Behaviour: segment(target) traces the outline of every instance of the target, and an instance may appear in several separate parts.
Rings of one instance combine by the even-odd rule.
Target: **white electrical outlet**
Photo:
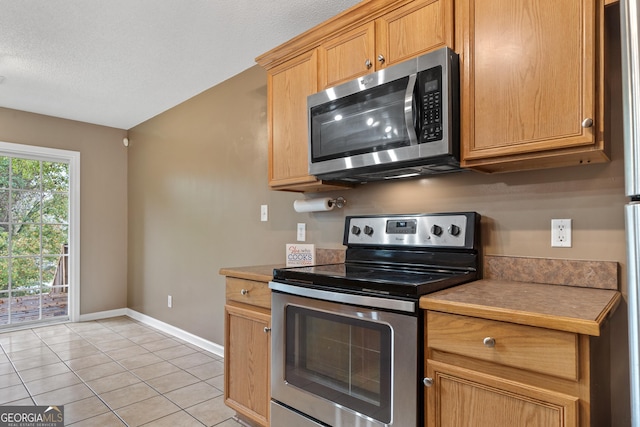
[[[551,219],[551,247],[572,247],[572,219]]]
[[[298,223],[297,226],[297,241],[299,241],[304,242],[306,239],[306,224],[304,223]]]
[[[168,299],[167,302],[168,308],[172,308],[172,296],[170,295],[168,295]]]
[[[264,222],[268,221],[268,205],[261,205],[260,215],[260,219],[263,223]]]

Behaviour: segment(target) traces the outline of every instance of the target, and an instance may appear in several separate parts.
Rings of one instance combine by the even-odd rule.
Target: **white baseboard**
[[[214,343],[174,326],[128,308],[118,309],[81,315],[79,321],[90,321],[122,316],[126,316],[164,332],[189,343],[195,345],[220,357],[224,357],[224,346]]]
[[[127,308],[120,308],[122,309],[117,309],[86,314],[81,314],[79,317],[79,321],[81,322],[98,320],[122,316],[127,316]]]

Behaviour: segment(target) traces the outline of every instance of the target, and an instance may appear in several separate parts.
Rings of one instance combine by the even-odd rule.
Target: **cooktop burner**
[[[371,266],[345,263],[280,269],[275,270],[274,280],[278,280],[291,284],[310,287],[340,289],[344,291],[355,291],[361,293],[373,292],[371,293],[412,297],[416,297],[475,279],[476,275],[474,271],[456,271],[436,270],[432,271],[395,268],[376,268]]]
[[[378,294],[413,298],[473,280],[478,277],[479,215],[473,212],[462,213],[367,216],[350,216],[346,218],[343,243],[347,246],[345,263],[274,269],[274,281],[305,287],[324,288],[346,292]]]

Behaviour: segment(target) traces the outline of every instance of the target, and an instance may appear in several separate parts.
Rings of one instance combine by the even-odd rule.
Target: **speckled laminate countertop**
[[[614,312],[621,300],[621,294],[617,290],[617,262],[605,262],[538,259],[534,258],[485,256],[485,279],[472,282],[424,296],[420,299],[420,308],[425,309],[548,328],[598,336],[603,322]],[[221,268],[219,273],[226,276],[265,282],[271,281],[274,268],[284,268],[283,264]],[[557,269],[571,272],[567,279],[557,273]],[[531,278],[532,282],[523,281],[524,276]],[[339,260],[327,259],[327,262],[343,262]]]
[[[510,281],[506,280],[479,280],[423,296],[420,300],[420,308],[425,309],[535,326],[596,336],[600,334],[601,325],[615,310],[621,299],[621,293],[615,290]]]
[[[267,282],[273,279],[273,270],[276,268],[283,268],[284,264],[276,264],[272,265],[251,266],[239,267],[220,268],[219,274],[226,276],[239,278],[243,279]]]

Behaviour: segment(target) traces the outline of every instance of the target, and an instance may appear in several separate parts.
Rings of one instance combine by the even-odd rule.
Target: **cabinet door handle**
[[[433,385],[433,379],[428,377],[426,377],[423,379],[423,383],[425,387],[432,387]]]
[[[379,54],[377,58],[378,62],[381,64],[383,64],[385,61],[385,57],[381,54]]]
[[[249,291],[247,289],[243,289],[240,291],[241,295],[248,295]]]
[[[581,126],[584,128],[589,128],[593,126],[593,119],[591,118],[586,118],[582,121]]]
[[[271,327],[264,327],[264,331],[265,333],[269,333],[271,331]]]
[[[366,59],[365,64],[366,68],[369,69],[372,67],[372,61],[371,63],[370,59]]]
[[[495,347],[495,339],[492,337],[485,337],[483,341],[483,343],[486,347],[491,348]]]

